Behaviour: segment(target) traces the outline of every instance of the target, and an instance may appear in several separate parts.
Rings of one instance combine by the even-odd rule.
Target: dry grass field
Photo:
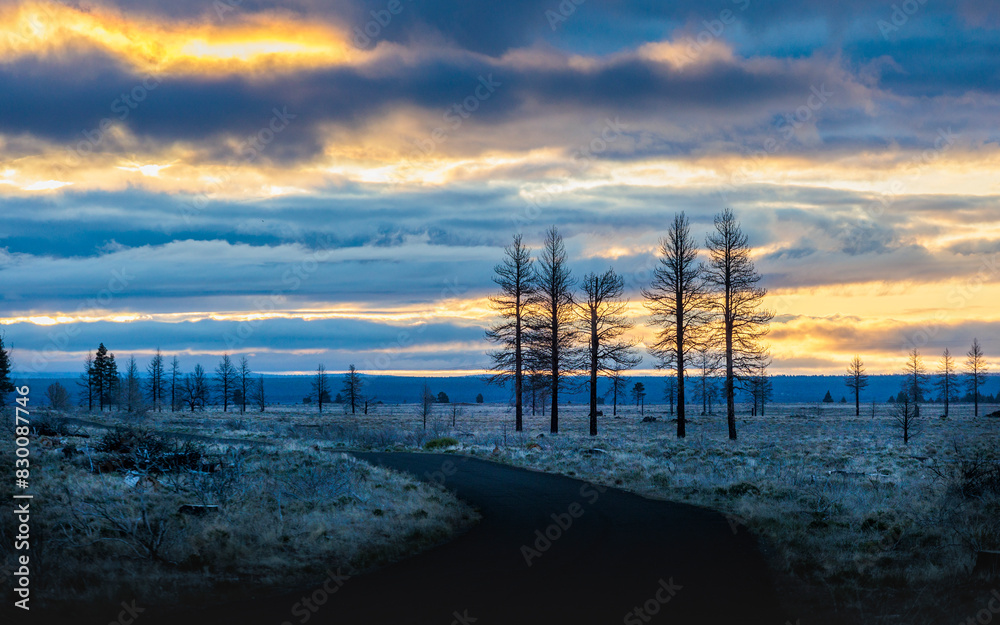
[[[706,506],[727,514],[737,532],[743,526],[760,538],[790,612],[806,623],[922,624],[964,622],[986,606],[1000,579],[972,571],[978,550],[1000,550],[1000,418],[972,417],[970,405],[953,406],[950,419],[940,418],[940,406],[923,405],[915,437],[905,446],[887,403],[864,407],[859,418],[844,404],[781,404],[768,406],[766,416],[752,417],[740,406],[738,441],[728,442],[723,415],[690,415],[686,440],[678,440],[665,406],[646,406],[645,413],[659,420],[643,424],[635,407],[620,407],[618,417],[602,416],[598,437],[587,435],[586,406],[568,405],[562,409],[560,434],[550,435],[548,417],[527,415],[525,432],[514,432],[512,408],[498,405],[435,405],[424,431],[419,404],[378,405],[370,415],[349,415],[336,405],[321,414],[302,406],[274,406],[265,413],[227,414],[216,412],[147,414],[142,423],[154,429],[234,441],[259,441],[263,446],[242,452],[275,469],[257,472],[250,499],[242,498],[220,519],[199,519],[186,529],[171,558],[184,563],[204,548],[220,575],[249,576],[262,585],[290,581],[278,547],[288,537],[295,537],[294,553],[313,554],[319,544],[346,563],[374,540],[393,556],[403,552],[392,540],[411,531],[412,520],[380,528],[384,536],[370,536],[362,522],[380,509],[386,518],[412,519],[415,509],[428,510],[421,532],[437,541],[468,522],[470,515],[444,494],[348,460],[335,452],[347,448],[419,450],[446,436],[447,450],[594,481],[650,496]],[[54,450],[44,457],[48,493],[61,500],[48,511],[53,527],[72,523],[71,510],[82,506],[90,489],[123,490],[122,477],[91,476],[84,455],[62,460]],[[280,515],[276,514],[278,484],[297,482],[316,466],[315,489],[299,500],[286,499]],[[352,475],[348,491],[327,492],[322,471]],[[86,547],[53,543],[55,549],[112,549],[106,545]],[[345,492],[353,492],[359,498],[346,507],[337,507]],[[65,482],[74,484],[72,501],[59,494]],[[118,414],[86,417],[113,422]],[[219,542],[220,524],[233,529]],[[997,410],[997,406],[981,406],[981,416]],[[308,568],[308,560],[285,559]]]
[[[475,523],[477,514],[445,490],[357,460],[347,454],[326,452],[296,439],[273,439],[269,445],[175,439],[154,433],[159,415],[113,428],[67,426],[64,432],[33,437],[31,458],[33,602],[35,609],[78,612],[135,600],[142,606],[201,604],[314,585],[332,572],[350,576],[444,542]],[[14,527],[9,518],[0,523],[0,545],[8,549],[14,544]],[[15,569],[13,554],[7,551],[0,563],[0,578],[9,579]],[[0,447],[1,463],[12,466],[12,435]],[[0,495],[10,502],[14,486],[5,479]],[[89,439],[66,434],[88,433]]]

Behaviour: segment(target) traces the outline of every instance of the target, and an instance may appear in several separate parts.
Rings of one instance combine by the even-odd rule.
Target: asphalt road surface
[[[343,580],[332,576],[303,591],[205,609],[141,614],[134,619],[136,625],[218,625],[231,623],[243,625],[425,625],[700,624],[760,624],[785,625],[787,618],[781,614],[765,563],[752,537],[718,513],[687,505],[652,500],[618,490],[601,488],[575,479],[514,468],[449,454],[355,453],[361,459],[443,484],[481,512],[482,522],[451,542],[365,575]]]

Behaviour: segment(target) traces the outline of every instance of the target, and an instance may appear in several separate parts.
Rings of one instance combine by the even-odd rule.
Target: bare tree
[[[579,342],[579,333],[574,323],[574,312],[573,281],[566,263],[567,257],[562,238],[554,226],[547,231],[535,275],[536,292],[532,299],[532,314],[529,321],[531,349],[535,351],[535,358],[547,364],[547,372],[550,385],[550,433],[558,433],[559,390],[567,383],[566,377],[579,369],[577,346]]]
[[[917,348],[913,347],[910,351],[904,368],[904,372],[906,379],[903,385],[904,392],[908,394],[912,402],[917,403],[925,401],[924,396],[924,389],[927,383],[927,377],[926,370],[921,357]]]
[[[324,402],[330,402],[330,389],[328,376],[324,365],[320,364],[311,384],[313,392],[317,398],[318,411],[321,415]]]
[[[532,410],[532,416],[536,416],[536,411],[540,408],[543,418],[545,415],[545,405],[548,400],[551,387],[547,373],[539,368],[532,366],[528,373],[527,380],[527,389],[531,396]],[[534,349],[529,349],[528,354],[532,356],[535,352]],[[529,361],[534,363],[534,357]]]
[[[92,412],[96,395],[95,381],[94,362],[93,353],[88,351],[88,356],[85,362],[85,370],[76,383],[81,389],[81,404],[85,397],[88,408],[88,412]]]
[[[356,414],[357,407],[363,403],[362,392],[363,382],[355,367],[352,363],[345,375],[342,387],[342,391],[345,402],[345,411],[349,407],[352,414]]]
[[[182,384],[183,381],[181,373],[179,360],[176,354],[171,361],[170,379],[171,411],[175,412],[181,408],[183,391]]]
[[[515,431],[523,431],[524,360],[527,314],[529,306],[535,291],[532,262],[530,251],[522,242],[522,238],[519,234],[514,236],[513,243],[505,248],[505,257],[501,263],[495,266],[493,279],[500,289],[499,293],[490,297],[491,306],[501,319],[486,331],[486,339],[499,346],[498,350],[490,353],[493,375],[489,382],[503,385],[513,378],[515,402]]]
[[[767,367],[771,363],[767,360],[762,360],[759,366],[759,370],[748,378],[746,385],[753,401],[752,415],[764,415],[767,401],[771,398],[773,390],[773,384],[767,372]]]
[[[215,371],[215,382],[216,388],[222,399],[224,412],[228,412],[228,407],[237,383],[237,371],[229,355],[225,353]]]
[[[261,413],[265,412],[266,408],[266,397],[265,393],[264,380],[262,375],[260,375],[257,380],[252,389],[252,400],[256,405]]]
[[[68,391],[58,382],[54,382],[47,387],[46,392],[46,396],[51,407],[56,410],[67,410],[70,406],[70,399]]]
[[[698,248],[691,234],[688,221],[684,213],[677,213],[666,237],[660,241],[659,259],[650,287],[642,290],[652,323],[660,329],[650,351],[658,361],[657,367],[673,370],[677,381],[677,437],[685,438],[686,416],[685,374],[688,355],[703,344],[709,319],[707,312],[709,301],[702,267],[698,262]]]
[[[766,348],[761,344],[768,331],[768,325],[775,313],[761,307],[767,290],[758,286],[761,276],[755,271],[747,236],[743,232],[731,209],[726,209],[714,218],[715,232],[707,238],[709,261],[705,271],[706,281],[713,293],[711,304],[721,323],[725,349],[725,391],[729,439],[737,439],[735,415],[735,388],[738,375],[752,375],[758,368],[761,361],[767,359]]]
[[[589,371],[590,435],[597,436],[597,381],[599,375],[609,375],[613,372],[620,374],[620,370],[633,368],[642,360],[635,352],[636,341],[625,337],[626,333],[635,326],[626,315],[628,302],[624,297],[624,280],[609,268],[604,274],[589,273],[583,279],[582,287],[585,299],[578,304],[579,322],[582,334],[588,337],[586,356]]]
[[[240,410],[241,414],[246,412],[246,407],[252,392],[253,379],[251,379],[252,371],[250,367],[248,357],[244,355],[241,356],[239,365],[237,371],[237,375],[240,393]]]
[[[865,367],[859,355],[855,355],[848,367],[845,379],[845,385],[851,390],[854,395],[856,407],[856,416],[860,416],[860,392],[868,386],[869,382]]]
[[[950,351],[947,347],[943,352],[938,371],[939,376],[936,382],[937,387],[940,389],[942,400],[944,404],[944,415],[947,419],[949,415],[950,402],[955,395],[955,367],[954,358],[950,355]]]
[[[717,392],[716,377],[722,366],[722,354],[708,344],[704,344],[695,351],[693,363],[698,370],[698,378],[696,382],[696,389],[698,398],[702,403],[702,415],[711,414],[712,408],[712,400]]]
[[[191,413],[198,409],[204,409],[208,402],[209,391],[208,386],[208,381],[203,367],[200,364],[196,365],[193,373],[186,376],[184,380],[183,389],[183,402],[189,406]]]
[[[974,416],[978,418],[979,407],[980,389],[986,382],[986,376],[988,369],[983,352],[977,338],[975,338],[968,353],[965,366],[966,384],[968,391],[972,394],[974,403]]]
[[[910,440],[918,433],[919,406],[916,402],[912,400],[911,389],[908,384],[904,384],[904,392],[900,394],[900,398],[896,403],[893,410],[893,416],[896,426],[902,433],[904,444],[908,444]]]
[[[614,364],[608,374],[611,384],[607,394],[612,394],[613,406],[613,415],[617,417],[617,405],[619,402],[619,397],[626,397],[628,387],[629,379],[622,374],[627,370],[623,367]]]
[[[432,411],[432,406],[435,401],[435,397],[428,384],[425,382],[422,388],[421,395],[421,411],[423,426],[423,430],[426,431],[427,427],[427,421]]]
[[[163,355],[158,347],[156,352],[147,366],[146,390],[152,409],[158,411],[162,411],[163,397],[165,393],[165,385],[164,375],[165,371]]]
[[[677,395],[677,379],[673,376],[667,376],[664,386],[664,397],[668,402],[670,416],[674,416],[674,408]]]

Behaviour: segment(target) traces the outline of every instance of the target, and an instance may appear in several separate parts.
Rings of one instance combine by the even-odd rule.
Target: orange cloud
[[[0,8],[0,58],[11,61],[23,56],[70,57],[81,49],[94,48],[107,52],[139,71],[158,75],[195,74],[264,73],[356,63],[371,55],[354,48],[344,32],[329,26],[300,20],[279,13],[231,15],[222,25],[204,21],[193,23],[159,23],[128,16],[109,8],[96,6],[87,10],[77,9],[53,2],[30,0]]]

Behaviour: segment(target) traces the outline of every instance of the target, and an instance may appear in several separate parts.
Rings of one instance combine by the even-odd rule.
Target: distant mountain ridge
[[[420,401],[422,388],[426,381],[435,397],[439,392],[444,392],[452,402],[473,403],[480,392],[487,403],[502,403],[511,401],[512,389],[488,384],[483,376],[439,377],[426,377],[363,375],[365,394],[387,403],[415,403]],[[821,402],[828,390],[836,402],[845,397],[848,402],[853,402],[853,396],[845,385],[843,376],[795,376],[777,375],[771,377],[773,388],[772,403]],[[264,375],[268,402],[286,404],[302,403],[303,398],[311,394],[311,376],[274,376]],[[31,387],[34,405],[45,405],[45,389],[56,380],[67,388],[74,399],[78,393],[78,376],[64,373],[54,373],[47,376],[17,377],[17,385],[28,383]],[[903,375],[874,375],[869,377],[869,385],[861,394],[862,403],[870,403],[874,400],[880,403],[897,394],[904,379]],[[642,382],[646,390],[646,404],[664,404],[665,377],[645,376],[630,377],[629,388],[636,382]],[[580,388],[572,388],[561,394],[565,402],[584,403],[589,399],[582,387],[583,377],[572,379]],[[991,374],[982,392],[984,396],[1000,394],[997,377]],[[330,374],[329,379],[334,397],[340,391],[342,374]],[[926,395],[931,400],[939,394],[934,384],[928,384]],[[599,394],[605,394],[609,388],[608,380],[601,379],[598,384]],[[692,378],[688,402],[694,404],[697,396]],[[963,380],[959,377],[960,394],[965,395]],[[630,397],[619,398],[619,403],[630,403]],[[741,393],[737,401],[743,401],[747,398]]]

